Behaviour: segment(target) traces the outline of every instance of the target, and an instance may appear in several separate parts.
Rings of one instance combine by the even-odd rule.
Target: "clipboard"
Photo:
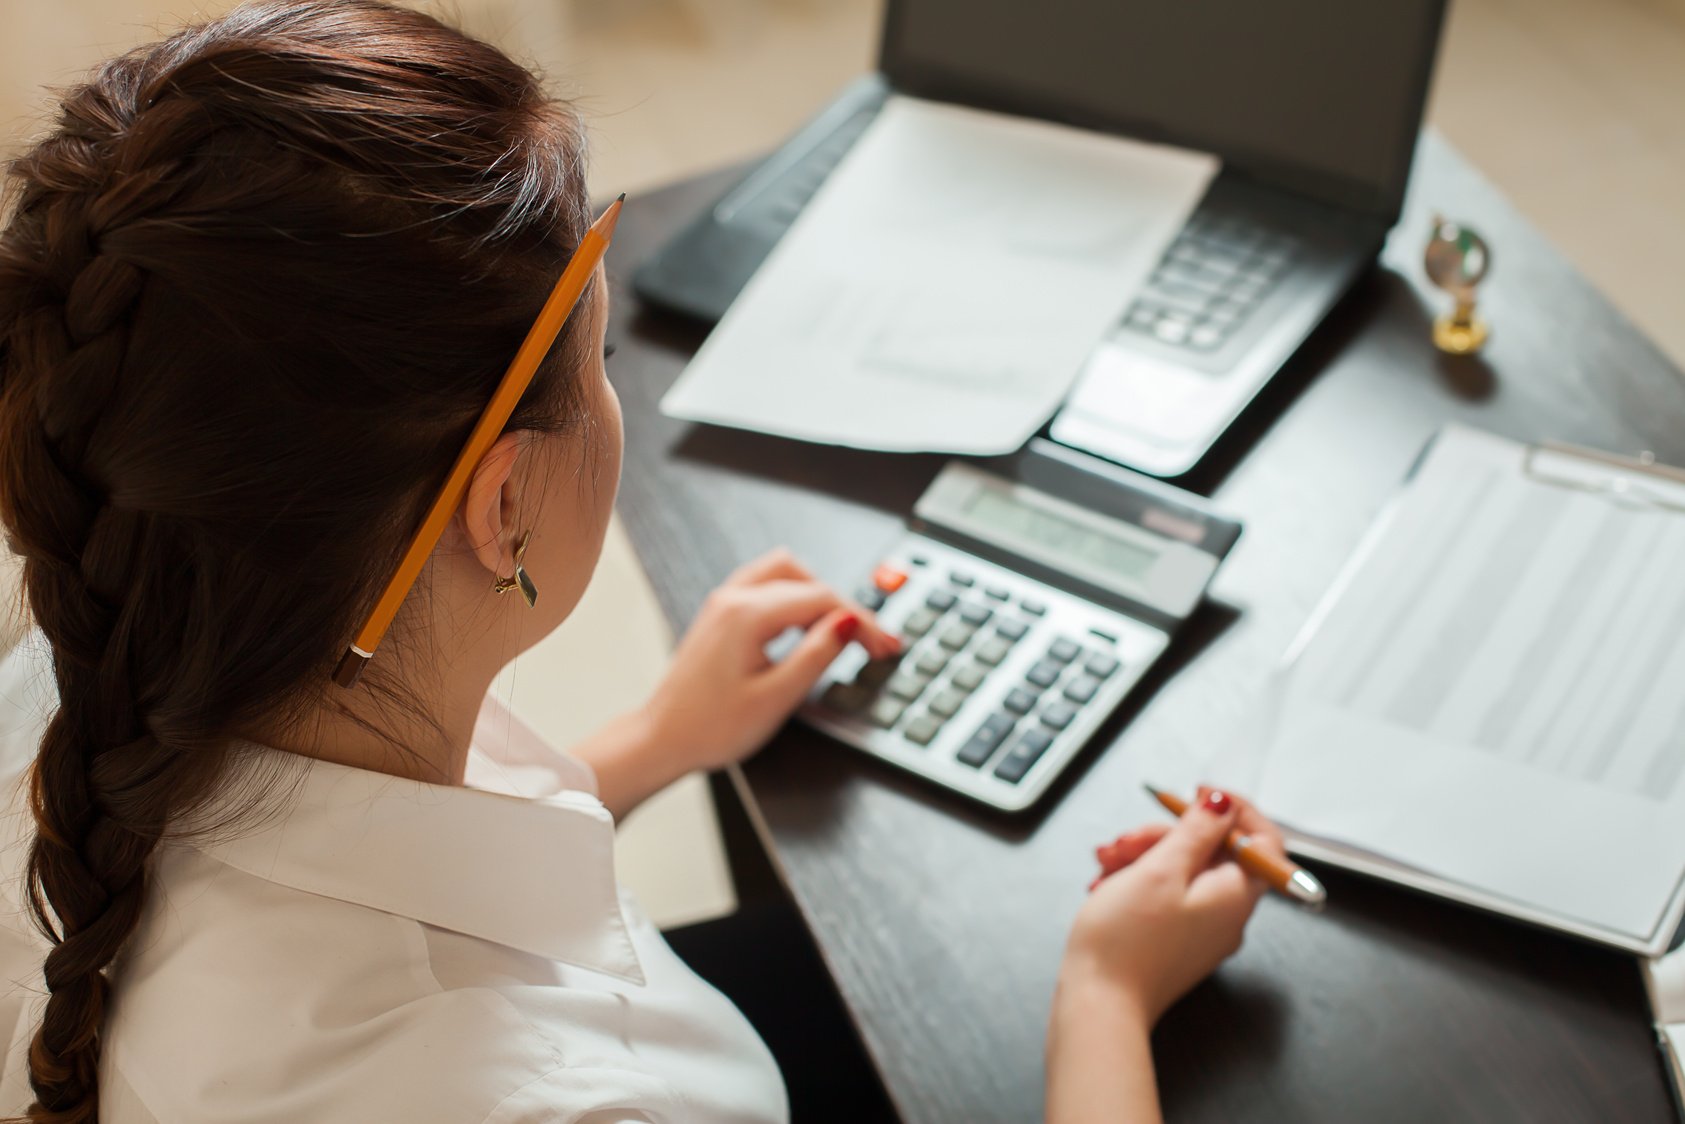
[[[1359,578],[1387,546],[1413,482],[1440,444],[1448,440],[1502,442],[1518,451],[1520,472],[1527,480],[1606,501],[1626,510],[1679,515],[1685,526],[1685,471],[1659,463],[1649,454],[1627,457],[1555,442],[1523,445],[1459,426],[1447,426],[1429,440],[1412,465],[1399,492],[1389,500],[1287,650],[1278,671],[1277,695],[1286,691],[1286,683]],[[1639,955],[1655,957],[1669,949],[1685,916],[1685,830],[1679,834],[1671,885],[1659,899],[1655,924],[1641,932],[1593,922],[1465,880],[1443,875],[1424,865],[1296,827],[1291,816],[1281,815],[1290,850],[1306,859],[1357,872],[1409,889]],[[1277,814],[1266,790],[1259,795],[1266,808]],[[1678,754],[1685,759],[1685,729],[1681,729]]]

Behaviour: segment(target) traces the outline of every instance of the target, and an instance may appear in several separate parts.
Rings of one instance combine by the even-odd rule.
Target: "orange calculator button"
[[[884,593],[894,593],[904,585],[907,579],[907,574],[888,565],[879,565],[873,573],[873,584]]]

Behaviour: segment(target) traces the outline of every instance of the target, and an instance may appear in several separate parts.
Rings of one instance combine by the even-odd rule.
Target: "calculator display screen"
[[[1095,528],[1024,502],[993,488],[979,488],[965,506],[965,513],[980,527],[990,528],[1011,539],[1079,560],[1103,571],[1133,582],[1146,577],[1160,553],[1106,533]]]

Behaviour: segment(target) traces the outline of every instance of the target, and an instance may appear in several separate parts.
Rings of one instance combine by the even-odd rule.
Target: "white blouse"
[[[613,878],[613,819],[598,800],[589,768],[556,751],[489,697],[475,731],[468,788],[429,785],[251,746],[240,750],[240,767],[297,779],[231,836],[168,846],[158,854],[147,910],[115,971],[115,1004],[107,1020],[102,1065],[101,1119],[108,1124],[321,1122],[691,1124],[788,1120],[783,1084],[768,1050],[733,1005],[681,962]],[[28,930],[19,894],[30,823],[15,803],[0,838],[5,888],[0,930],[0,979],[14,984],[0,1003],[0,1042],[12,1031],[0,1075],[0,1110],[20,1113],[30,1099],[23,1057],[39,1011],[41,939]],[[15,771],[31,758],[52,700],[38,634],[0,664],[0,764]]]

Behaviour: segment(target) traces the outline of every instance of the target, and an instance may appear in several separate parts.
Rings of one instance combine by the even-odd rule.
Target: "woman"
[[[785,1093],[765,1047],[735,1009],[680,962],[613,884],[612,822],[681,774],[739,761],[764,741],[848,643],[888,657],[899,642],[783,553],[751,562],[710,597],[649,704],[560,756],[484,701],[496,671],[563,621],[590,579],[615,496],[622,428],[602,359],[608,295],[600,274],[492,450],[362,683],[350,692],[330,684],[332,666],[370,607],[588,219],[579,122],[505,56],[415,13],[366,0],[255,4],[112,62],[64,98],[58,126],[11,169],[15,213],[0,240],[0,511],[55,680],[58,708],[30,748],[27,879],[44,946],[8,974],[46,987],[21,1006],[0,1092],[35,1121],[762,1121],[786,1117]],[[1275,839],[1252,810],[1215,793],[1174,827],[1125,837],[1073,928],[1049,1029],[1049,1119],[1149,1119],[1157,1110],[1146,1036],[1162,1010],[1236,947],[1259,892],[1219,850],[1234,824]],[[534,607],[497,595],[520,566],[542,593]],[[805,633],[787,659],[769,662],[764,646],[791,628]]]

